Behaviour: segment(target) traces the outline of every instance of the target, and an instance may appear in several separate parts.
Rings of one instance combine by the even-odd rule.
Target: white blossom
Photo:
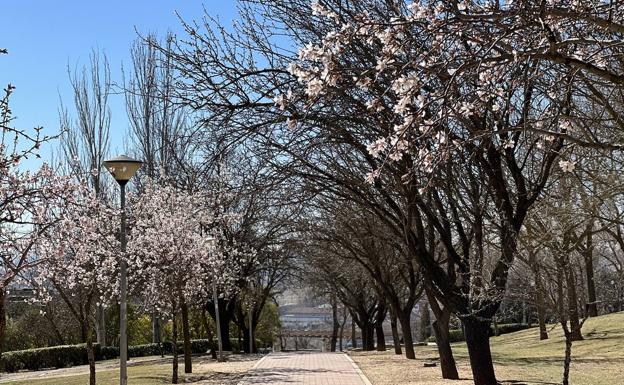
[[[386,139],[384,138],[380,138],[378,139],[372,143],[367,146],[367,150],[372,156],[376,158],[379,157],[380,153],[384,151],[387,145]]]
[[[567,173],[571,173],[574,172],[576,164],[576,162],[566,160],[563,160],[559,161],[559,166],[563,172]]]

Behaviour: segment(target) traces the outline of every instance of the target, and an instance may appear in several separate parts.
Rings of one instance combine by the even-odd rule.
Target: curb
[[[250,377],[250,372],[257,368],[269,355],[274,354],[272,353],[268,353],[258,360],[248,371],[248,372],[242,380],[237,383],[237,385],[246,385],[248,377]]]
[[[370,381],[359,367],[353,360],[349,355],[343,352],[344,355],[351,364],[358,375],[365,385],[373,385]],[[243,384],[238,384],[241,385]]]

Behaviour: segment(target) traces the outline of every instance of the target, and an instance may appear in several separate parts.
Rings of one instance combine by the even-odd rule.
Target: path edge
[[[249,370],[248,368],[247,374],[236,384],[239,385],[243,385],[247,384],[247,380],[250,376],[250,372],[257,368],[268,356],[272,354],[273,353],[269,353],[260,358]]]
[[[347,359],[351,364],[356,372],[364,383],[366,385],[372,385],[371,381],[368,379],[361,369],[355,362],[347,353],[343,352],[342,353]],[[240,384],[238,385],[242,385],[244,384]]]

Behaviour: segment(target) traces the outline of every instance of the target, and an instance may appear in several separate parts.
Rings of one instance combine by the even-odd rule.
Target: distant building
[[[298,330],[308,330],[321,329],[325,328],[329,325],[331,325],[332,317],[331,309],[323,306],[319,307],[309,307],[297,305],[285,305],[279,307],[280,318],[281,324],[283,329]]]

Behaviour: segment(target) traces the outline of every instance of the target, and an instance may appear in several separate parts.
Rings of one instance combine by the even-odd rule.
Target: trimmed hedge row
[[[498,335],[500,335],[514,332],[524,330],[529,328],[529,324],[515,323],[508,324],[498,324]],[[449,332],[449,338],[451,343],[465,341],[465,338],[462,329],[450,329]],[[493,324],[490,327],[490,336],[495,336],[495,330]],[[431,336],[428,340],[430,342],[435,342],[435,336]]]
[[[20,351],[12,351],[3,353],[0,359],[0,364],[3,370],[7,372],[16,372],[20,370],[37,370],[45,368],[61,368],[88,364],[87,353],[85,344],[80,344],[76,345],[66,345],[24,350]],[[161,347],[155,343],[138,345],[128,347],[128,357],[141,357],[161,354]],[[104,347],[94,344],[95,355],[96,361],[112,359],[119,357],[119,348],[110,346]],[[211,340],[201,339],[191,341],[192,354],[199,354],[206,353],[211,347]],[[171,354],[173,351],[171,342],[164,342],[161,344],[163,354]],[[178,342],[178,353],[183,353],[183,342]]]

